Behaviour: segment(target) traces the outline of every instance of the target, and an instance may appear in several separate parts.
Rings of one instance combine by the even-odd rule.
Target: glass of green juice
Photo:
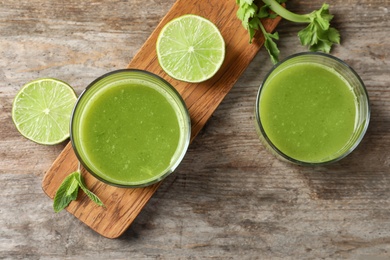
[[[94,80],[79,97],[73,111],[70,128],[72,146],[81,164],[96,178],[110,185],[129,188],[148,186],[161,180],[173,172],[182,160],[187,150],[190,141],[191,123],[190,117],[185,104],[179,93],[166,81],[158,76],[146,71],[134,69],[124,69],[108,73]]]
[[[301,165],[323,165],[338,161],[352,152],[361,141],[368,127],[370,117],[369,98],[363,82],[356,72],[343,61],[329,54],[309,52],[292,55],[273,67],[264,80],[258,91],[255,110],[256,126],[260,139],[265,145],[270,150],[280,158]]]

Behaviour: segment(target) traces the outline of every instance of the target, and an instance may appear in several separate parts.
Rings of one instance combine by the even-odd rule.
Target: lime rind
[[[222,65],[225,55],[225,42],[218,28],[210,21],[200,16],[189,14],[174,19],[167,23],[161,31],[157,40],[156,46],[158,61],[165,72],[170,76],[176,79],[193,83],[205,81],[215,75]]]
[[[51,145],[60,143],[69,138],[69,129],[70,117],[77,98],[76,94],[72,88],[66,83],[56,79],[50,78],[45,78],[32,81],[23,86],[14,99],[12,109],[12,119],[18,131],[26,138],[40,144]]]

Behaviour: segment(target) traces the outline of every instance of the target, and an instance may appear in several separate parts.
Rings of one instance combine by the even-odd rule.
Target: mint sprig
[[[97,195],[90,191],[86,186],[83,179],[81,174],[80,173],[75,176],[75,178],[76,178],[79,185],[79,186],[90,199],[98,205],[100,206],[104,206],[104,205],[100,199],[99,199]]]
[[[54,199],[53,204],[53,208],[55,212],[60,212],[69,205],[71,201],[76,201],[79,189],[80,187],[87,196],[99,206],[104,206],[103,202],[99,199],[97,195],[96,195],[87,188],[85,184],[82,176],[80,172],[80,166],[79,169],[66,177],[61,184],[56,193]]]

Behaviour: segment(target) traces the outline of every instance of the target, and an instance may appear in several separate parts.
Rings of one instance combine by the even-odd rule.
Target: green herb
[[[70,202],[76,200],[77,198],[79,188],[81,188],[90,199],[100,206],[105,206],[100,199],[86,187],[84,181],[80,172],[80,165],[79,169],[66,177],[58,189],[55,195],[53,203],[53,208],[55,212],[59,212],[68,206]]]
[[[287,20],[298,23],[304,23],[308,24],[306,28],[302,29],[298,34],[298,36],[302,45],[308,46],[311,51],[321,51],[329,53],[333,44],[340,43],[340,35],[336,28],[330,27],[330,22],[334,16],[329,13],[329,4],[323,4],[321,8],[308,14],[296,14],[284,8],[281,4],[282,3],[286,2],[286,0],[262,0],[263,4],[260,8],[260,1],[248,0],[235,0],[239,7],[237,13],[237,17],[241,20],[244,27],[249,32],[250,44],[257,30],[261,30],[265,38],[264,46],[265,46],[270,56],[273,63],[278,63],[279,50],[274,40],[280,39],[277,33],[272,34],[267,32],[261,22],[261,18],[273,18],[278,15]]]

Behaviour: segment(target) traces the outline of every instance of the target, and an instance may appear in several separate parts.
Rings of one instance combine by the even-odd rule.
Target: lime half
[[[51,145],[57,144],[63,141],[69,137],[69,128],[71,114],[77,98],[73,89],[67,84],[59,80],[48,78],[31,81],[22,87],[16,96],[13,102],[12,113],[12,118],[17,129],[22,135],[31,140],[40,144]]]
[[[170,76],[176,79],[192,83],[205,81],[210,78],[218,71],[222,64],[225,56],[225,42],[218,28],[211,21],[199,16],[189,14],[173,19],[164,26],[159,35],[157,41],[156,48],[158,60],[164,71]]]

